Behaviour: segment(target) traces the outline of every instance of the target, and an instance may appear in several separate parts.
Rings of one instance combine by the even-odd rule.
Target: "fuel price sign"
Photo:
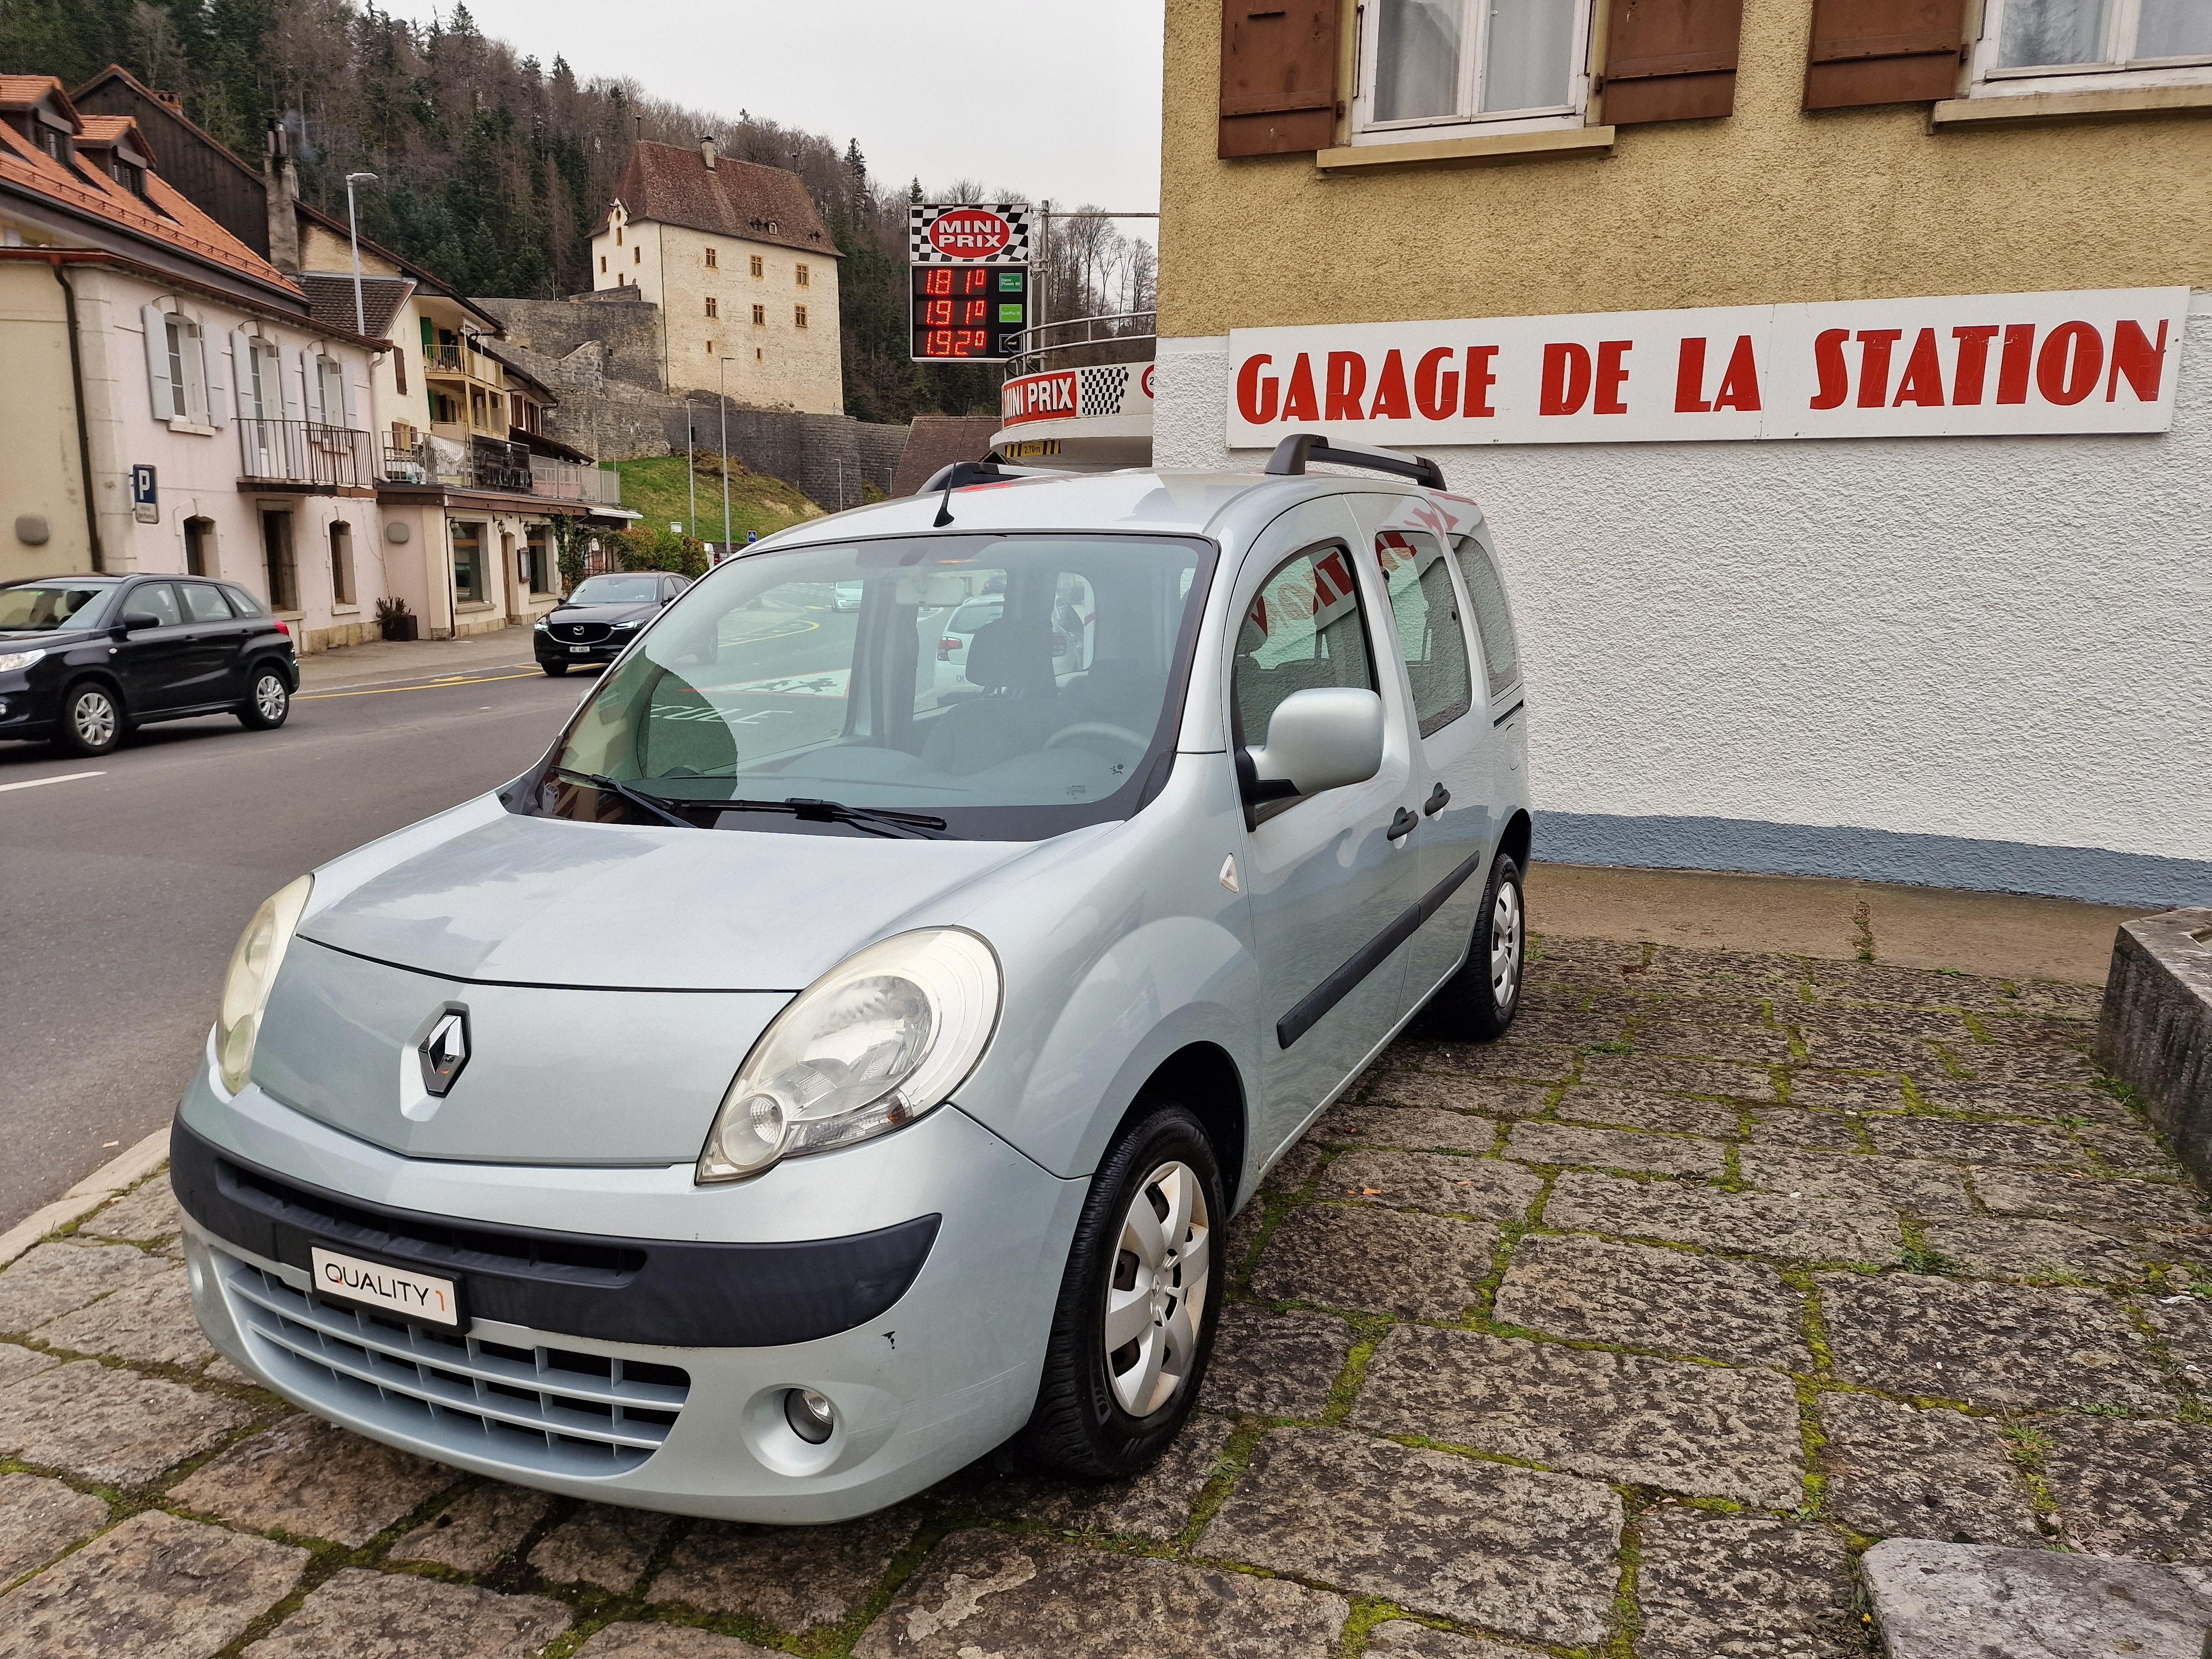
[[[909,230],[913,343],[915,361],[1003,361],[1018,354],[1030,319],[1030,210],[1024,204],[917,204],[910,207]]]
[[[1016,355],[1029,322],[1029,269],[1025,266],[915,265],[911,269],[913,310],[913,357],[919,361],[951,360],[1000,361]]]

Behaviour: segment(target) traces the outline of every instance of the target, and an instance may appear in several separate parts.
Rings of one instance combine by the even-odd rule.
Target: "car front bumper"
[[[263,1188],[351,1196],[368,1205],[333,1229],[329,1203],[294,1209],[284,1237],[198,1198],[186,1197],[185,1248],[197,1313],[214,1345],[264,1385],[318,1415],[405,1450],[517,1484],[640,1508],[766,1523],[834,1522],[897,1503],[988,1451],[1022,1425],[1032,1407],[1065,1255],[1087,1183],[1055,1178],[951,1106],[881,1141],[781,1165],[756,1182],[698,1188],[690,1168],[552,1169],[410,1159],[368,1146],[294,1112],[253,1085],[226,1100],[203,1069],[179,1111],[179,1127],[229,1167],[279,1178]],[[882,1310],[842,1330],[752,1346],[617,1339],[516,1321],[521,1307],[558,1308],[559,1297],[494,1307],[477,1290],[484,1256],[471,1225],[567,1237],[587,1261],[594,1247],[842,1247],[937,1216],[919,1271]],[[453,1276],[464,1285],[465,1334],[310,1296],[304,1236],[331,1250]],[[823,1445],[808,1444],[784,1420],[783,1397],[793,1387],[817,1390],[836,1407],[837,1426]],[[411,1253],[400,1234],[424,1230],[379,1218],[450,1218],[455,1252],[445,1265]],[[600,1302],[596,1329],[629,1316],[642,1336],[668,1309],[617,1293]],[[580,1269],[545,1251],[555,1276]],[[376,1225],[387,1224],[396,1242],[376,1248]]]
[[[544,632],[536,633],[532,648],[537,660],[541,663],[606,664],[612,661],[637,635],[634,630],[598,642],[572,643],[552,638]]]

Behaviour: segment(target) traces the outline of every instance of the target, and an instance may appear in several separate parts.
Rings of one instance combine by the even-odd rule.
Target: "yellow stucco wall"
[[[1911,295],[2212,283],[2212,122],[2203,113],[1931,134],[1924,105],[1806,114],[1799,107],[1814,0],[1746,0],[1735,115],[1727,119],[1620,128],[1613,154],[1322,176],[1309,155],[1217,160],[1220,0],[1168,0],[1166,28],[1159,331],[1178,337],[1222,334],[1231,327],[1550,313]]]
[[[714,392],[726,384],[731,398],[744,404],[829,414],[843,412],[836,259],[830,252],[810,252],[647,222],[629,222],[619,249],[610,229],[593,241],[594,288],[612,289],[618,274],[663,309],[665,364],[671,392]],[[807,327],[796,327],[795,307],[807,307]],[[705,315],[708,298],[718,301],[718,317]],[[754,305],[764,307],[764,322],[751,322]],[[762,259],[763,276],[752,276],[750,261]],[[725,383],[718,357],[731,356]],[[718,263],[708,267],[704,254],[712,247]],[[808,270],[805,287],[796,278],[801,264]]]
[[[0,264],[0,365],[4,365],[5,395],[0,397],[0,580],[47,573],[85,572],[92,568],[64,294],[49,264]],[[42,544],[27,543],[18,537],[19,520],[43,520],[47,538]],[[36,533],[36,524],[26,522],[21,527]]]

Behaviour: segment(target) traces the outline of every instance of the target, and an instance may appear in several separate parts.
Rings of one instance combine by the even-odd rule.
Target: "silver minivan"
[[[1289,439],[1261,473],[1018,477],[964,465],[926,494],[798,526],[715,568],[664,611],[598,682],[543,760],[507,787],[336,860],[271,897],[240,940],[204,1058],[178,1110],[172,1160],[198,1316],[233,1362],[306,1410],[399,1448],[510,1481],[614,1504],[763,1522],[832,1522],[899,1501],[1015,1436],[1048,1468],[1097,1479],[1141,1470],[1181,1428],[1204,1376],[1223,1287],[1224,1228],[1276,1160],[1417,1012],[1449,1036],[1495,1038],[1517,1009],[1529,832],[1521,674],[1508,605],[1481,514],[1425,460]],[[945,611],[988,590],[1003,598],[954,677],[935,672]],[[1078,585],[1088,601],[1081,668],[1055,659],[1055,614]]]

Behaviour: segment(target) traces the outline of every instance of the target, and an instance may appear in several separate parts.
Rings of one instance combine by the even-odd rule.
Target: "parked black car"
[[[601,574],[586,578],[561,605],[538,621],[532,633],[535,659],[547,675],[564,674],[571,665],[610,663],[659,610],[690,584],[684,576],[650,572]]]
[[[300,677],[288,628],[247,592],[232,584],[197,577],[82,574],[27,579],[0,583],[0,739],[51,739],[67,751],[88,757],[108,753],[141,723],[228,712],[251,729],[272,729],[284,724]]]

